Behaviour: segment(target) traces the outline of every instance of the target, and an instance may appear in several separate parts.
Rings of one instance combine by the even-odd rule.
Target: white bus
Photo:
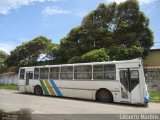
[[[18,87],[21,92],[33,93],[37,95],[45,95],[60,96],[85,99],[96,100],[103,102],[118,102],[122,103],[141,104],[146,105],[149,101],[149,95],[147,90],[147,86],[145,80],[142,63],[140,58],[137,59],[121,61],[98,62],[69,64],[55,65],[36,66],[32,67],[21,67],[19,70],[19,74]]]

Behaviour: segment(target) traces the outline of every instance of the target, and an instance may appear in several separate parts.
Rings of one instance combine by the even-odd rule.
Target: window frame
[[[34,79],[36,80],[40,79],[40,68],[36,67],[37,68],[34,68]],[[37,76],[39,77],[35,78],[35,69],[39,69],[38,70],[38,74],[37,72],[36,75],[39,75]]]
[[[20,69],[19,78],[21,80],[25,80],[25,74],[26,70],[24,69]],[[24,70],[24,73],[23,73],[20,71]],[[21,75],[23,75],[23,78],[21,78]]]
[[[114,64],[94,64],[93,66],[93,80],[116,80],[116,65]],[[94,70],[95,66],[102,66],[103,70],[99,71],[96,71],[95,68]],[[109,71],[105,70],[106,65],[107,66],[109,67],[113,67],[114,68],[114,72],[113,70],[111,71]],[[113,72],[113,74],[110,74],[113,78],[108,78],[104,76],[108,73],[111,72],[109,73]],[[102,74],[100,75],[104,77],[101,78],[96,78],[95,74],[96,75],[97,74],[99,73]],[[97,75],[97,76],[98,76],[99,75]],[[112,75],[113,75],[114,76],[112,76]]]
[[[39,78],[40,79],[49,79],[49,72],[49,67],[40,67]],[[41,75],[41,69],[47,69],[48,69],[48,72],[46,73],[45,74],[45,70],[44,70],[43,77]],[[47,78],[44,77],[46,74],[47,76]]]
[[[74,80],[93,80],[92,78],[93,74],[92,76],[93,70],[93,65],[75,65],[74,68]],[[79,78],[75,77],[78,76],[75,74],[80,74],[80,75],[85,74],[89,74],[91,75],[87,75],[91,77],[89,78]],[[91,70],[87,72],[85,71],[84,73],[83,69],[84,71],[84,66],[90,66],[89,70],[90,69]],[[77,71],[79,72],[76,71],[75,73],[76,67],[81,67],[81,71]]]
[[[61,80],[73,80],[74,78],[73,74],[74,66],[61,66],[60,69],[60,77],[59,75],[60,79]],[[65,69],[63,72],[63,68],[67,68],[68,67],[72,67],[72,70],[68,72],[68,68],[65,72]],[[66,74],[63,76],[67,76],[68,73],[69,75],[70,73],[71,77],[65,77],[67,78],[63,77],[62,78],[62,74]]]
[[[60,68],[62,67],[58,66],[54,66],[56,67],[50,67],[49,70],[49,79],[60,80],[60,71],[61,69]],[[53,73],[57,73],[58,77],[59,78],[51,78],[51,76]],[[51,69],[54,68],[58,68],[58,72],[51,72]]]

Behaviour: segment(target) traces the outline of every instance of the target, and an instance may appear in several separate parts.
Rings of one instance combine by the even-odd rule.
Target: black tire
[[[36,86],[34,89],[34,93],[37,95],[43,95],[43,91],[41,87],[42,86]]]
[[[98,91],[97,90],[96,99],[101,102],[109,103],[113,102],[113,97],[111,92],[105,89],[102,89]]]

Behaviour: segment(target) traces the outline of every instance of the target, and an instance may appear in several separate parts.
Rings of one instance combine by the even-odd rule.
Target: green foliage
[[[72,29],[68,34],[67,36],[62,39],[61,40],[59,51],[59,61],[66,63],[67,63],[67,61],[71,59],[71,61],[76,61],[77,57],[73,59],[73,57],[78,56],[82,56],[82,55],[87,53],[92,50],[104,48],[108,50],[109,52],[109,57],[112,59],[117,60],[128,59],[132,59],[136,57],[145,57],[147,54],[150,48],[153,44],[153,34],[149,27],[149,19],[140,11],[139,4],[136,0],[126,0],[128,1],[118,4],[114,3],[114,2],[107,5],[102,3],[97,8],[87,15],[84,18],[81,25]]]
[[[1,73],[6,70],[5,60],[7,59],[9,55],[3,51],[1,49],[0,52],[0,73]]]
[[[75,56],[71,58],[68,62],[69,63],[81,63],[82,61],[81,62],[81,57],[79,56]]]
[[[58,44],[50,43],[48,44],[47,45],[47,49],[45,50],[46,56],[49,60],[55,60],[57,55],[59,51],[59,45]]]
[[[8,56],[8,54],[1,50],[0,51],[0,63],[4,62],[7,58]]]
[[[127,59],[125,60],[129,59],[138,58],[139,57],[143,57],[143,48],[137,46],[133,46],[129,47],[129,48],[124,45],[116,46],[116,45],[111,48],[113,49],[110,49],[109,55],[111,58],[111,60],[122,60]]]
[[[154,91],[149,91],[149,96],[150,94],[151,101],[158,102],[160,102],[160,92]]]
[[[114,2],[107,5],[102,3],[96,9],[92,11],[87,15],[84,18],[80,26],[75,27],[68,33],[66,37],[62,38],[59,45],[52,43],[50,39],[42,36],[38,37],[15,48],[7,59],[6,62],[8,66],[27,66],[31,65],[54,64],[68,63],[87,62],[94,62],[101,61],[116,60],[131,59],[139,57],[144,57],[147,55],[150,48],[153,44],[153,33],[149,27],[149,19],[145,16],[143,12],[140,11],[139,4],[137,0],[127,0],[119,4],[117,4]],[[44,61],[37,61],[41,54],[46,54]],[[48,58],[49,60],[45,59]]]
[[[19,66],[29,66],[33,64],[33,63],[35,63],[28,60],[21,60],[19,64]]]
[[[6,61],[7,65],[12,66],[26,66],[31,65],[36,62],[37,62],[37,60],[41,54],[45,54],[49,56],[51,56],[51,52],[52,54],[54,50],[54,44],[52,44],[51,40],[46,38],[47,37],[40,36],[32,40],[22,44],[23,45],[17,46],[13,51],[12,50],[10,55]]]
[[[103,48],[99,49],[96,49],[84,54],[81,56],[75,56],[71,58],[68,62],[69,63],[78,63],[85,62],[83,63],[88,62],[96,62],[109,61],[110,59],[108,55],[108,51]]]
[[[108,51],[107,51],[103,48],[99,49],[96,49],[89,52],[81,56],[81,61],[84,62],[96,62],[109,61],[110,59],[108,55]]]
[[[17,85],[0,85],[0,89],[6,89],[17,90],[18,89]]]

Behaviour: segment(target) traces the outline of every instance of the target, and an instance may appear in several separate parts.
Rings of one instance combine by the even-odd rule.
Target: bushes
[[[103,48],[99,49],[93,50],[87,53],[82,55],[83,56],[76,56],[71,58],[68,62],[69,63],[73,63],[88,62],[94,62],[109,61],[110,59],[110,57],[108,55],[108,51],[106,49]]]
[[[160,93],[155,91],[149,91],[150,96],[151,100],[151,101],[160,102]]]
[[[103,48],[99,49],[93,50],[81,56],[81,57],[82,62],[94,62],[109,61],[110,59],[110,57],[108,55],[108,51]]]
[[[78,63],[83,62],[81,60],[81,56],[74,56],[76,57],[72,57],[68,62],[69,63]]]
[[[142,48],[138,46],[132,46],[128,47],[124,45],[121,45],[117,46],[113,46],[110,50],[108,55],[110,56],[111,60],[123,60],[132,59],[140,57],[143,57],[143,48]]]

